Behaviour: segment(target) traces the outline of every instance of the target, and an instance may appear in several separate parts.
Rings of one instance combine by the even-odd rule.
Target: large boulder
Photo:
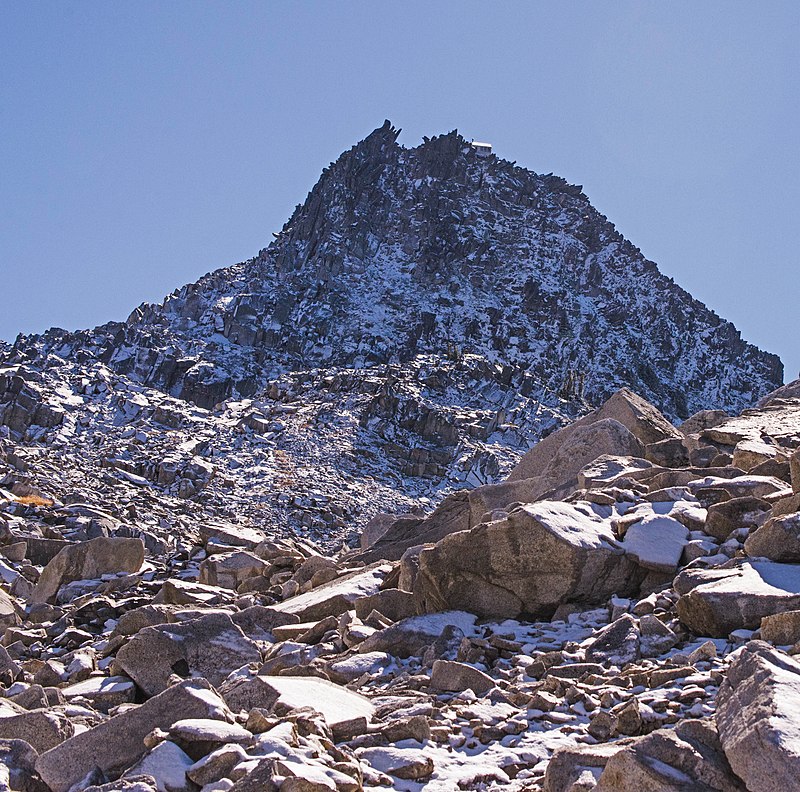
[[[763,617],[777,612],[800,609],[800,565],[778,563],[766,560],[753,559],[734,562],[723,569],[684,572],[676,578],[675,587],[681,595],[677,605],[677,613],[682,623],[696,634],[715,637],[726,637],[733,631],[739,629],[757,630]]]
[[[226,613],[213,613],[177,624],[163,624],[143,629],[119,649],[115,661],[118,667],[134,680],[149,697],[164,691],[170,685],[171,677],[176,674],[181,677],[200,676],[207,678],[214,685],[221,683],[231,672],[249,663],[261,663],[262,657],[257,644],[245,635]]]
[[[566,444],[575,433],[592,424],[609,420],[622,425],[634,436],[635,441],[631,442],[626,435],[617,432],[615,436],[609,435],[607,442],[611,446],[615,440],[619,445],[598,451],[593,457],[584,459],[575,469],[575,473],[585,464],[603,454],[626,455],[641,457],[644,453],[644,446],[672,438],[682,438],[682,434],[649,402],[626,388],[622,388],[613,395],[597,410],[543,439],[523,457],[507,479],[514,480],[544,475],[548,467],[552,468],[551,461]]]
[[[800,664],[793,658],[761,641],[750,641],[731,664],[717,697],[716,721],[722,746],[734,771],[745,783],[749,792],[769,792],[797,789],[800,776],[800,742],[797,722],[800,700]]]
[[[681,721],[674,729],[660,729],[634,741],[615,753],[609,758],[594,790],[598,792],[708,792],[745,792],[745,787],[733,773],[720,744],[713,722],[694,720]]]
[[[79,733],[39,756],[35,766],[41,777],[53,792],[66,792],[97,767],[109,777],[116,777],[140,758],[145,752],[144,738],[154,729],[168,730],[173,723],[186,718],[210,718],[233,722],[233,714],[204,679],[198,679],[184,682],[169,688],[140,706],[127,710],[92,728]]]
[[[623,424],[611,417],[586,423],[578,422],[568,426],[542,440],[523,457],[507,478],[509,482],[525,479],[542,479],[542,485],[550,489],[565,487],[574,481],[577,486],[577,475],[583,467],[603,455],[643,457],[644,446]]]
[[[673,438],[679,438],[683,436],[652,404],[626,388],[617,391],[601,408],[541,440],[521,459],[508,478],[509,481],[548,475],[548,468],[553,473],[557,467],[552,461],[563,450],[571,446],[577,450],[586,445],[586,441],[573,440],[572,436],[577,433],[585,438],[592,437],[581,432],[589,425],[605,421],[612,421],[625,427],[634,438],[618,431],[612,433],[608,428],[614,424],[606,424],[607,438],[601,441],[602,432],[594,436],[594,442],[598,449],[604,441],[608,447],[598,451],[590,459],[587,455],[574,470],[575,474],[587,463],[604,454],[640,457],[644,455],[644,446]]]
[[[59,589],[64,585],[73,581],[98,578],[105,574],[121,572],[133,573],[139,570],[144,560],[144,544],[140,538],[112,537],[99,537],[85,542],[66,546],[45,566],[31,596],[31,603],[42,603],[54,601]]]
[[[482,617],[549,619],[558,606],[565,603],[591,604],[605,601],[614,593],[622,595],[635,592],[645,573],[626,554],[606,523],[573,505],[559,502],[541,502],[517,507],[506,518],[446,537],[433,547],[420,552],[420,568],[413,588],[420,612],[447,610],[466,610]]]
[[[759,528],[748,536],[745,542],[745,551],[752,557],[765,557],[775,561],[786,562],[800,562],[800,512],[786,515],[769,519]]]

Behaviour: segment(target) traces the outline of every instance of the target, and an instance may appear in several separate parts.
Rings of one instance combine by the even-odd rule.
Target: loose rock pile
[[[173,545],[132,531],[111,514],[84,504],[53,502],[7,482],[0,499],[0,788],[38,792],[127,790],[131,792],[246,792],[250,790],[503,789],[554,792],[661,790],[790,790],[800,775],[800,751],[797,747],[800,629],[800,397],[776,395],[738,416],[697,415],[676,429],[647,402],[623,389],[598,410],[534,446],[504,482],[454,494],[426,516],[389,516],[373,522],[361,547],[329,558],[304,540],[269,538],[247,526],[200,521]]]

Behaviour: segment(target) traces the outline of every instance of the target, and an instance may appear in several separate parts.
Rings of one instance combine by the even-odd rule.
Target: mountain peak
[[[509,382],[532,382],[539,399],[567,398],[596,405],[621,386],[631,386],[675,419],[701,408],[740,409],[781,383],[781,361],[744,342],[736,329],[666,278],[590,204],[581,187],[551,174],[540,175],[497,156],[483,156],[455,130],[425,139],[418,146],[406,149],[396,142],[400,131],[387,120],[329,166],[272,243],[250,261],[217,271],[171,294],[161,306],[142,306],[122,325],[100,331],[103,358],[146,382],[208,407],[227,397],[251,395],[279,373],[313,368],[408,364],[421,355],[470,357],[508,372]],[[86,345],[86,335],[58,334],[58,345]]]

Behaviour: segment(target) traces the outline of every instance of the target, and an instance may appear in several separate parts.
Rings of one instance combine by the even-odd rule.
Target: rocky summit
[[[450,133],[405,150],[388,122],[333,163],[270,246],[251,261],[213,273],[121,322],[75,333],[56,329],[0,346],[0,788],[25,792],[294,792],[312,790],[535,790],[539,792],[779,792],[799,788],[800,740],[800,381],[781,386],[781,362],[742,341],[736,330],[667,279],[593,209],[579,187],[519,168]]]

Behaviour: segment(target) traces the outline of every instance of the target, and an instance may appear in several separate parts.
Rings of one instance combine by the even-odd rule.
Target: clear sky
[[[0,0],[0,339],[57,326],[73,329],[124,318],[142,301],[158,301],[175,288],[215,268],[247,259],[266,246],[330,161],[388,118],[402,129],[402,144],[456,128],[465,136],[492,142],[498,154],[541,173],[554,172],[583,187],[595,206],[668,275],[739,328],[745,338],[784,358],[787,382],[800,370],[798,267],[800,2],[761,0],[482,2],[236,2],[16,2]]]

